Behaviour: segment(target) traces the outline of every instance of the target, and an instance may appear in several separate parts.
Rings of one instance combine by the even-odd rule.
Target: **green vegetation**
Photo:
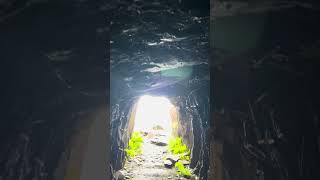
[[[189,169],[189,168],[184,167],[184,165],[180,162],[179,161],[175,163],[175,167],[177,168],[178,172],[178,174],[184,176],[188,177],[192,176],[192,174],[190,170]]]
[[[169,140],[169,150],[172,154],[176,155],[180,155],[179,156],[181,160],[185,160],[189,161],[190,159],[189,157],[190,153],[190,149],[188,149],[186,145],[183,142],[181,137],[175,137],[177,138],[173,138]]]
[[[137,155],[142,154],[142,150],[141,147],[144,141],[143,142],[143,138],[142,135],[138,132],[134,132],[132,135],[131,140],[130,138],[128,148],[125,149],[125,151],[127,155],[127,156],[131,158],[136,156]]]
[[[169,150],[172,154],[177,155],[178,155],[180,160],[190,161],[190,150],[183,142],[182,138],[181,137],[177,137],[169,140]],[[175,163],[175,166],[178,171],[178,174],[183,176],[190,177],[192,174],[189,168],[187,168],[179,161]]]
[[[181,155],[179,156],[180,160],[183,160],[190,161],[190,159],[189,155]]]

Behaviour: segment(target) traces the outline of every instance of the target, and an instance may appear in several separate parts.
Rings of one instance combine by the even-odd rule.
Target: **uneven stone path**
[[[183,180],[188,178],[182,177],[177,175],[177,171],[174,167],[170,168],[166,168],[164,165],[164,158],[168,152],[167,153],[168,146],[163,144],[164,145],[157,145],[151,142],[155,140],[155,137],[149,138],[144,136],[144,142],[142,147],[143,151],[143,154],[135,157],[126,161],[123,169],[121,170],[123,174],[127,179],[138,180],[166,180],[170,179],[175,180]]]

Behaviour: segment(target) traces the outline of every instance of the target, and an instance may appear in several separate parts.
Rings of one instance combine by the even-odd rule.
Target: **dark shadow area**
[[[0,69],[1,86],[0,93],[1,98],[0,153],[0,179],[12,180],[21,179],[25,180],[32,179],[64,179],[71,166],[74,171],[70,179],[79,179],[82,173],[82,167],[87,146],[87,140],[92,132],[90,127],[98,121],[105,125],[107,120],[109,77],[109,58],[108,15],[105,9],[105,1],[20,1],[0,1],[0,50]],[[107,142],[100,142],[99,148],[106,150]],[[107,162],[106,155],[101,154],[100,158]],[[73,154],[77,154],[77,161],[73,161]]]
[[[235,1],[239,4],[231,3],[230,7],[243,7],[236,10],[231,8],[213,12],[211,21],[212,35],[211,77],[213,84],[211,95],[214,106],[212,110],[212,125],[217,130],[212,132],[211,151],[211,167],[216,167],[210,172],[213,180],[224,179],[260,179],[273,180],[316,179],[320,179],[319,108],[319,74],[320,70],[319,55],[320,28],[318,21],[320,16],[319,5],[310,1],[298,1],[293,4],[289,2],[278,2],[262,1],[258,2],[244,1]]]

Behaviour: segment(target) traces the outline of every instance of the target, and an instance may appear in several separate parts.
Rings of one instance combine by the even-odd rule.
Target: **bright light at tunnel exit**
[[[159,97],[147,95],[144,95],[139,99],[135,116],[135,120],[134,131],[150,132],[154,132],[155,127],[159,127],[163,128],[163,132],[168,138],[171,134],[172,130],[172,121],[170,113],[170,111],[173,107],[173,106],[169,100],[165,97]]]

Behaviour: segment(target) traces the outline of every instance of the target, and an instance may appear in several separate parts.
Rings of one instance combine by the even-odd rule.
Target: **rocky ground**
[[[120,171],[116,172],[115,179],[123,179],[146,180],[166,180],[171,179],[175,180],[192,179],[197,179],[196,175],[190,178],[179,176],[177,171],[174,167],[174,163],[178,161],[178,158],[175,158],[172,154],[167,151],[168,145],[166,141],[165,142],[166,137],[160,135],[160,134],[156,134],[151,136],[146,134],[144,137],[144,142],[142,147],[143,153],[133,158],[127,159],[124,166]]]

